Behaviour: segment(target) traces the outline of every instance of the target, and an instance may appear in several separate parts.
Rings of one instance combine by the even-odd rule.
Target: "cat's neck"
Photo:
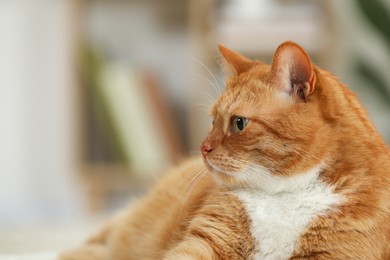
[[[251,166],[250,168],[244,169],[240,173],[236,174],[239,181],[248,184],[244,186],[240,186],[230,187],[231,190],[250,190],[267,194],[271,195],[275,194],[284,193],[292,193],[309,187],[317,184],[321,181],[320,176],[321,172],[326,168],[325,162],[322,162],[303,172],[300,172],[293,175],[283,176],[273,174],[271,171],[263,167],[257,166]]]

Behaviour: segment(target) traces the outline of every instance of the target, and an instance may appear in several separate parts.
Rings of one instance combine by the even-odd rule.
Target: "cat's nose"
[[[206,143],[207,144],[202,144],[200,148],[201,152],[204,158],[209,152],[211,152],[213,149],[210,145]]]

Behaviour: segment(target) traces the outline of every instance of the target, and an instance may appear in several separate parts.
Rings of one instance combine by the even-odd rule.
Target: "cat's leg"
[[[183,239],[174,247],[164,255],[166,259],[247,259],[251,259],[257,249],[255,240],[253,237],[250,229],[251,225],[251,221],[247,215],[242,202],[235,196],[228,192],[218,190],[210,195],[194,217],[190,222]]]

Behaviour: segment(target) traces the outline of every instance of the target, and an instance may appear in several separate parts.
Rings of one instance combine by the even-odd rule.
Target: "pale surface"
[[[40,259],[38,260],[56,259],[57,253],[70,248],[75,247],[83,243],[83,241],[101,225],[102,221],[100,220],[88,220],[78,223],[68,223],[64,224],[48,223],[42,223],[38,225],[33,225],[21,227],[12,227],[6,228],[2,227],[0,230],[0,260],[12,260],[16,259],[21,260],[27,259],[31,260]]]

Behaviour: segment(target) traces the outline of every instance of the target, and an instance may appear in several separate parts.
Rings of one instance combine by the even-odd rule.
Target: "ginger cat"
[[[113,219],[97,234],[79,248],[61,255],[61,259],[124,259],[356,259],[390,259],[390,154],[389,149],[368,119],[366,113],[353,93],[327,72],[313,65],[304,50],[294,42],[285,42],[278,47],[271,65],[248,59],[220,45],[220,52],[236,74],[227,81],[225,92],[217,99],[211,110],[214,120],[212,128],[201,147],[202,157],[188,161],[165,176],[150,193],[131,208]]]

